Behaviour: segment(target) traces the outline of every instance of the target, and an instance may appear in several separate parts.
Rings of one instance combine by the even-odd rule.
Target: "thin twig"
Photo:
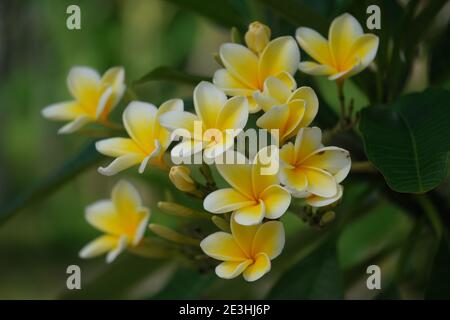
[[[363,172],[370,173],[377,172],[376,168],[373,165],[370,161],[363,161],[361,162],[353,162],[351,166],[351,172],[355,173],[358,172],[358,173]]]

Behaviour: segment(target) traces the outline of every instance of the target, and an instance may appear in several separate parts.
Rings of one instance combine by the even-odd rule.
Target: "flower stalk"
[[[181,234],[168,227],[158,224],[153,223],[148,226],[151,231],[160,237],[164,239],[178,244],[198,247],[200,243],[200,240]]]
[[[211,215],[205,212],[195,210],[184,206],[174,202],[159,201],[157,205],[163,212],[173,216],[184,218],[206,219],[210,219]]]

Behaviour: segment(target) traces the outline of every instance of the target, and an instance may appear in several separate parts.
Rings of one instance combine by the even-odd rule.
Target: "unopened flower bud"
[[[188,167],[184,166],[174,166],[170,169],[169,176],[169,177],[172,182],[176,187],[178,189],[181,191],[186,192],[191,192],[195,190],[196,190],[196,184],[190,176],[190,170]]]
[[[335,219],[335,215],[336,215],[334,211],[326,211],[322,216],[318,225],[322,227],[331,222]]]
[[[177,203],[171,202],[166,202],[160,201],[157,205],[162,211],[168,214],[184,218],[194,218],[211,219],[211,214],[202,211],[198,211],[181,205]]]
[[[185,235],[183,235],[163,225],[153,223],[148,226],[148,227],[151,231],[160,237],[169,241],[184,245],[187,245],[198,246],[200,242],[198,239],[195,239]]]
[[[256,21],[250,24],[248,30],[245,35],[245,41],[248,47],[253,51],[257,53],[262,52],[265,47],[266,47],[270,40],[271,35],[271,31],[269,27]]]
[[[218,216],[212,216],[211,219],[214,224],[220,229],[225,232],[231,232],[230,228],[230,224],[224,219]]]

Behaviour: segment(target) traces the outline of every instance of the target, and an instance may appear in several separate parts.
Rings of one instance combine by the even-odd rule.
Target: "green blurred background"
[[[212,56],[223,42],[230,41],[229,29],[215,24],[206,18],[162,0],[70,1],[39,0],[11,1],[1,0],[0,8],[0,204],[5,204],[79,152],[92,138],[73,135],[61,137],[55,133],[62,124],[45,120],[39,113],[43,107],[69,98],[65,77],[73,65],[88,65],[102,72],[112,66],[121,65],[125,67],[128,85],[156,67],[167,65],[199,75],[211,76],[218,67]],[[119,178],[125,177],[137,185],[146,204],[154,210],[153,221],[163,221],[168,224],[177,224],[154,209],[156,202],[165,197],[174,197],[170,186],[160,173],[139,176],[130,170],[112,178],[101,176],[92,167],[46,199],[23,210],[0,226],[0,299],[103,298],[150,298],[156,294],[161,298],[262,298],[283,270],[276,268],[261,281],[249,285],[241,279],[227,281],[208,275],[200,275],[190,270],[176,270],[174,263],[148,260],[124,254],[113,265],[106,265],[103,258],[83,261],[77,257],[79,249],[99,233],[84,221],[84,207],[91,202],[108,197],[112,186]],[[367,290],[365,267],[374,261],[383,269],[383,283],[388,283],[393,276],[403,245],[413,229],[413,219],[401,209],[379,196],[378,191],[367,187],[369,183],[355,179],[346,188],[344,200],[337,210],[338,215],[354,210],[354,204],[363,202],[364,208],[337,239],[339,263],[344,272],[345,298],[371,298],[378,293]],[[432,230],[419,227],[421,240],[407,267],[400,291],[403,298],[422,298],[424,280],[417,271],[427,267]],[[157,104],[171,97],[188,98],[193,87],[162,82],[151,83],[134,87],[139,99]],[[285,255],[305,255],[309,249],[296,250],[305,241],[321,232],[310,228],[290,212],[284,218],[292,241],[288,240]],[[230,1],[249,15],[246,23],[257,17],[272,27],[275,35],[285,31],[293,36],[295,27],[287,27],[281,19],[270,14],[270,10],[252,1]],[[66,267],[72,264],[81,265],[83,290],[78,294],[66,290]],[[325,14],[329,20],[350,5],[352,1],[337,1],[327,5],[322,1],[306,1],[314,9]],[[313,84],[320,96],[322,103],[338,109],[334,90],[326,80],[319,79]],[[81,30],[67,30],[66,25],[66,7],[77,3],[81,8]],[[355,99],[355,107],[360,108],[368,103],[368,97],[350,82],[346,89]],[[429,81],[418,72],[419,76],[410,76],[405,91],[422,90]],[[125,102],[117,107],[114,117],[119,117]],[[418,59],[417,68],[428,67]],[[280,258],[280,266],[290,264]],[[448,86],[448,79],[443,79],[444,86]]]

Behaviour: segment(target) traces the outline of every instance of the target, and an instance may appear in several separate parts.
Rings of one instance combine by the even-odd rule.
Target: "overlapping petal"
[[[243,276],[246,281],[251,282],[255,281],[259,279],[271,270],[271,262],[267,255],[265,253],[261,253],[257,255],[256,256],[253,263],[254,264],[249,265],[245,270],[243,273]]]
[[[342,197],[343,193],[343,187],[340,185],[338,185],[337,191],[336,195],[335,195],[331,197],[323,197],[316,195],[312,194],[307,197],[306,198],[306,203],[311,206],[314,207],[321,207],[329,205],[337,201]]]
[[[123,123],[128,134],[140,147],[140,148],[146,152],[150,152],[154,149],[155,131],[155,126],[157,109],[153,104],[137,101],[133,101],[128,105],[123,114]]]
[[[281,217],[285,213],[289,206],[291,201],[291,196],[289,192],[281,186],[277,185],[271,185],[262,192],[260,196],[264,203],[265,209],[265,217],[272,219],[277,219]]]
[[[244,84],[246,88],[255,89],[259,88],[260,86],[258,78],[258,57],[249,49],[242,45],[233,43],[225,43],[220,48],[220,56],[223,63],[228,72],[236,79]]]
[[[237,261],[235,262],[246,260],[247,258],[245,254],[238,245],[236,241],[232,235],[228,233],[222,232],[217,232],[210,235],[201,241],[200,245],[201,249],[208,255],[215,259],[225,261]]]
[[[252,260],[248,259],[249,260],[240,261],[234,262],[236,261],[227,261],[223,262],[216,267],[215,270],[216,274],[221,278],[226,279],[232,279],[240,275],[252,262]]]
[[[259,202],[255,204],[241,208],[235,211],[234,216],[235,221],[240,224],[247,226],[249,226],[261,223],[265,216],[266,211],[264,202],[260,199]]]
[[[80,66],[76,66],[71,69],[68,75],[67,80],[67,85],[69,90],[72,95],[77,101],[84,102],[88,102],[93,101],[97,99],[99,95],[99,89],[101,81],[101,78],[97,71],[91,68],[87,67]],[[85,107],[90,108],[96,109],[96,105],[92,106],[84,105]]]
[[[321,140],[321,132],[319,128],[314,127],[312,128],[303,128],[298,132],[294,146],[290,143],[282,147],[280,151],[281,166],[279,177],[282,184],[291,192],[294,197],[306,198],[309,199],[309,203],[315,203],[314,207],[326,203],[331,203],[338,200],[342,195],[342,190],[339,184],[343,181],[348,174],[351,166],[351,160],[348,151],[341,148],[333,147],[323,147]]]
[[[216,190],[208,195],[204,200],[203,204],[205,209],[210,212],[215,213],[224,213],[229,212],[249,206],[255,204],[255,201],[243,195],[232,188],[226,188],[224,189]]]
[[[121,226],[117,218],[117,212],[113,202],[109,200],[101,200],[90,205],[86,209],[85,216],[88,223],[103,232],[115,235],[119,235],[121,232]]]
[[[334,19],[331,25],[329,31],[329,42],[331,54],[336,65],[340,71],[347,69],[345,63],[348,56],[350,52],[351,47],[360,36],[364,34],[361,26],[357,20],[351,15],[346,13]]]
[[[308,55],[323,65],[332,65],[333,62],[329,47],[328,41],[324,37],[314,30],[309,28],[301,27],[296,30],[296,38],[301,47],[305,50]]]
[[[261,253],[265,253],[269,259],[274,259],[280,255],[284,247],[285,241],[285,232],[283,224],[279,221],[269,221],[259,226],[259,228],[254,237],[252,250],[254,255]]]
[[[298,46],[293,38],[289,36],[281,37],[275,39],[270,42],[261,54],[259,62],[259,81],[261,86],[269,76],[274,76],[284,71],[294,75],[297,68],[298,63],[300,59],[300,52]]]
[[[350,156],[348,151],[341,148],[333,147],[326,147],[318,149],[309,156],[302,161],[302,165],[307,166],[319,168],[324,170],[332,174],[335,178],[338,184],[339,183],[344,180],[348,174],[350,170],[351,164]]]

